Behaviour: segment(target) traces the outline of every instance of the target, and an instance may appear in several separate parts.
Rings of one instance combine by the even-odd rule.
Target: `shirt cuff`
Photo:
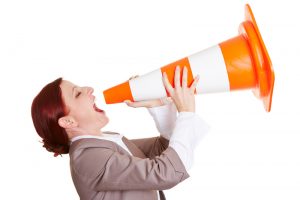
[[[172,134],[175,124],[177,116],[177,111],[176,107],[174,103],[170,103],[165,105],[149,108],[147,108],[155,123],[156,127],[159,132],[161,136],[169,140]]]
[[[170,104],[166,104],[161,106],[152,107],[148,108],[147,109],[152,116],[154,115],[161,114],[165,114],[169,113],[173,106],[174,107],[175,107],[176,110],[175,104],[174,106],[174,103],[168,103]]]

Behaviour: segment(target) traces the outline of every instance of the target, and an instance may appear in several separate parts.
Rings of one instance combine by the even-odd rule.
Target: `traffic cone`
[[[200,79],[195,92],[198,94],[202,93],[221,92],[248,89],[252,89],[255,95],[263,101],[266,111],[269,112],[271,108],[272,97],[274,82],[274,74],[271,61],[259,31],[253,14],[248,3],[245,7],[245,21],[240,24],[239,29],[239,35],[209,48],[169,64],[146,74],[120,84],[108,89],[103,92],[105,100],[107,104],[119,103],[125,100],[137,101],[161,98],[169,95],[164,86],[162,79],[163,72],[167,73],[170,83],[174,85],[174,73],[176,66],[181,66],[181,71],[185,65],[188,70],[188,85],[192,84],[194,75],[200,74]]]

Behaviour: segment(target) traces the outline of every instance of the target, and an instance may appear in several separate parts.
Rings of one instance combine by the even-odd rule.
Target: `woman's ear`
[[[72,117],[70,116],[66,116],[59,118],[58,123],[61,127],[67,129],[77,127],[78,125],[77,121]]]

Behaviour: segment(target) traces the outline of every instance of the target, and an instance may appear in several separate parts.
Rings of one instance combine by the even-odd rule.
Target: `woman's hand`
[[[189,89],[187,83],[187,68],[185,67],[184,66],[182,78],[182,83],[180,83],[180,68],[181,67],[177,66],[175,72],[174,83],[175,87],[173,88],[169,81],[166,73],[164,71],[163,78],[163,82],[166,89],[170,95],[177,108],[178,112],[195,112],[195,89],[199,80],[199,75],[197,75]]]
[[[129,100],[125,100],[124,103],[125,103],[130,107],[138,108],[139,107],[144,107],[149,108],[159,106],[161,106],[169,103],[173,101],[172,100],[171,97],[166,97],[159,99],[147,100],[143,101],[139,101],[133,102]],[[138,77],[138,75],[137,75],[129,78],[129,80],[133,79]]]

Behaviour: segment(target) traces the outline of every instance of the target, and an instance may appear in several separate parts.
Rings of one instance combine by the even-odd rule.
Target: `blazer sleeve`
[[[138,139],[130,140],[149,158],[154,158],[155,156],[159,156],[162,152],[168,148],[169,144],[169,140],[172,134],[173,128],[174,128],[177,116],[177,111],[176,107],[173,102],[165,105],[156,107],[148,108],[147,108],[155,123],[156,127],[160,134],[160,136],[158,137],[146,138],[142,139]]]
[[[143,159],[120,153],[111,149],[101,148],[89,148],[84,150],[77,158],[74,162],[80,162],[78,163],[73,163],[73,169],[80,180],[84,182],[92,189],[97,191],[116,190],[160,190],[169,189],[189,177],[189,176],[183,164],[175,150],[169,147],[159,156],[152,159],[147,158]]]
[[[166,150],[168,148],[169,144],[169,140],[168,140],[162,136],[157,136],[159,137],[145,138],[141,139],[137,139],[129,140],[133,143],[149,158],[153,158],[162,154],[162,152]]]

